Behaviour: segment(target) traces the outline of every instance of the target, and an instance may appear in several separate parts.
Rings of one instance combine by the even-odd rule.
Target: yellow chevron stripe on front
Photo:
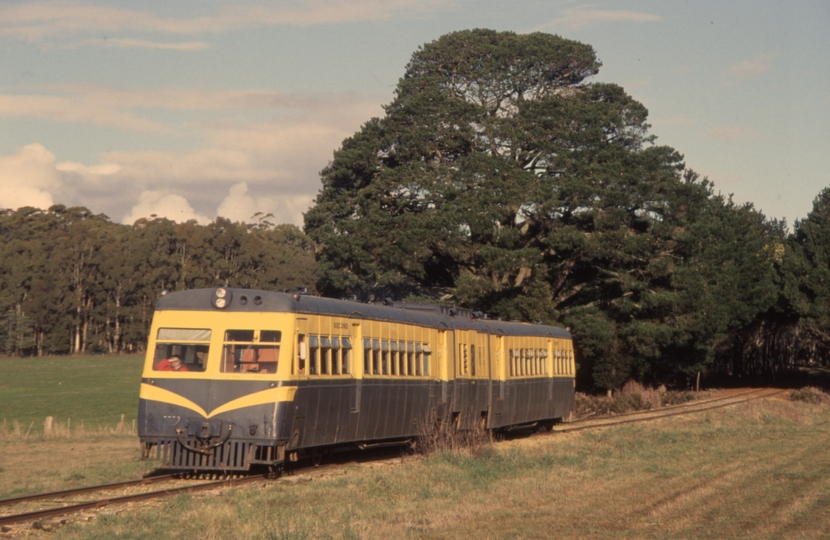
[[[283,401],[292,401],[296,392],[296,387],[292,386],[275,388],[261,391],[246,395],[226,403],[215,409],[208,414],[205,410],[195,403],[184,397],[168,390],[144,383],[141,383],[140,398],[177,405],[191,410],[206,418],[210,418],[221,413],[252,406]]]

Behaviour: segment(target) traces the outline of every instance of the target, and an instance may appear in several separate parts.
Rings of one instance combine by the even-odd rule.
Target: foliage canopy
[[[781,242],[783,227],[768,223],[750,206],[739,206],[713,193],[710,183],[685,167],[682,156],[671,147],[653,145],[645,107],[615,84],[585,82],[601,68],[592,47],[553,35],[472,30],[448,34],[414,52],[384,117],[372,119],[345,141],[321,174],[323,187],[305,222],[305,230],[318,244],[319,289],[327,295],[422,297],[460,304],[506,318],[554,322],[572,326],[583,369],[599,387],[615,388],[629,377],[660,377],[697,372],[712,361],[714,343],[733,326],[750,320],[773,304],[776,295],[769,246]]]

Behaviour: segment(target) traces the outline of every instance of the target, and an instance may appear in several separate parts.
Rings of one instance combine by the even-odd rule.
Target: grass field
[[[830,410],[826,400],[812,403],[770,399],[696,415],[600,430],[514,440],[483,447],[475,457],[464,453],[437,453],[421,459],[362,465],[310,476],[310,482],[267,482],[260,486],[109,508],[89,519],[73,519],[52,533],[14,527],[9,537],[111,538],[142,539],[161,538],[365,539],[576,538],[825,538],[830,527]],[[135,417],[141,357],[89,357],[52,359],[0,360],[0,404],[3,417],[23,422],[40,422],[46,416],[112,427],[124,413],[129,421]],[[137,437],[102,428],[51,439],[40,436],[0,438],[0,498],[136,478],[154,468],[157,463],[140,461]]]
[[[139,384],[144,355],[120,356],[103,356],[0,359],[0,423],[5,419],[8,430],[16,420],[25,432],[33,422],[33,433],[42,433],[44,419],[48,416],[53,416],[57,425],[65,427],[68,419],[72,428],[79,427],[82,421],[85,428],[96,429],[115,426],[124,414],[128,427],[137,416]]]
[[[600,430],[509,441],[485,448],[479,455],[435,454],[423,459],[363,465],[313,476],[309,482],[272,483],[206,495],[180,496],[173,499],[108,509],[91,520],[70,521],[57,532],[61,538],[163,538],[364,539],[387,538],[435,539],[506,538],[712,538],[824,538],[830,527],[830,412],[827,406],[776,399],[736,406],[699,415]],[[76,441],[62,463],[42,463],[36,467],[43,482],[92,483],[107,473],[122,477],[143,470],[134,439],[111,437],[96,441]],[[0,491],[19,482],[26,462],[51,451],[52,440],[7,442],[4,453],[17,455],[15,465],[0,473]]]

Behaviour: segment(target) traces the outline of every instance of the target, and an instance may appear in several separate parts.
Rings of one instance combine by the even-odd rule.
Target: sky
[[[830,3],[825,0],[752,1],[648,0],[579,2],[564,0],[353,0],[259,1],[254,0],[28,1],[0,0],[0,208],[82,206],[125,224],[154,215],[181,222],[193,219],[205,224],[220,216],[249,223],[258,212],[275,215],[272,221],[299,225],[321,187],[319,174],[343,141],[371,118],[381,116],[413,51],[449,32],[477,28],[524,33],[542,31],[592,45],[603,65],[594,81],[617,83],[647,107],[656,143],[670,146],[684,154],[686,165],[713,181],[715,191],[791,225],[811,212],[813,200],[830,182]]]

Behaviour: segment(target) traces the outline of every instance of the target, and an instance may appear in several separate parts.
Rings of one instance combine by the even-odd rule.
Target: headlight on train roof
[[[212,300],[212,304],[217,308],[222,309],[228,306],[232,299],[232,295],[231,291],[223,287],[221,287],[216,289],[214,296]]]

